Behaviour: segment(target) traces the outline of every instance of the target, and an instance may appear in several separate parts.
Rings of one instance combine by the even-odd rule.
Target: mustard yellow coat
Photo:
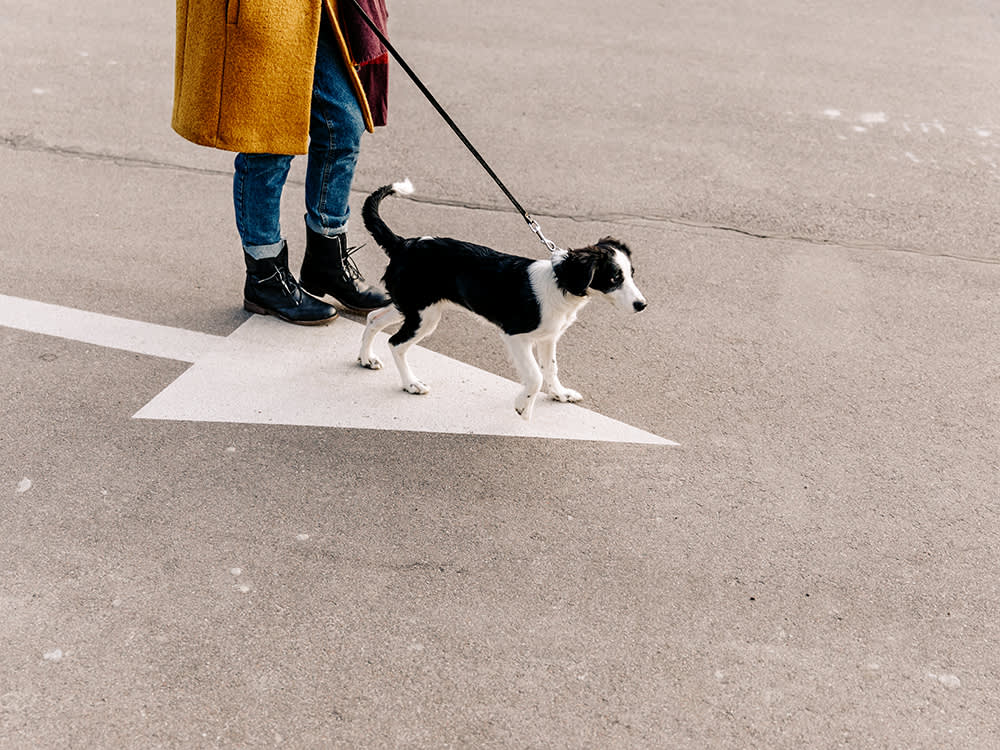
[[[197,144],[232,151],[254,153],[307,154],[313,74],[322,12],[328,13],[369,131],[374,129],[372,114],[337,15],[336,0],[177,0],[177,37],[175,61],[175,81],[172,128],[183,137]]]

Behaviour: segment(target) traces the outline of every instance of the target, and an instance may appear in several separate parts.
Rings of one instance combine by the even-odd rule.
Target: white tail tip
[[[400,182],[393,183],[392,187],[396,194],[411,195],[414,193],[414,187],[409,178],[407,178]]]

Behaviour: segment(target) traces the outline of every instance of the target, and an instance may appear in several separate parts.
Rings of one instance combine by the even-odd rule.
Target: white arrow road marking
[[[121,318],[4,295],[0,295],[0,325],[19,329],[132,352],[192,363],[219,346],[223,337]]]
[[[678,444],[572,404],[539,400],[531,422],[525,422],[512,409],[519,384],[421,347],[414,347],[410,354],[411,364],[433,391],[427,396],[415,396],[401,391],[384,333],[375,341],[387,368],[374,372],[361,368],[355,360],[363,325],[343,318],[326,327],[296,327],[269,317],[253,316],[226,338],[0,295],[0,325],[190,363],[194,365],[133,416],[148,419],[274,424],[566,439],[669,445]]]

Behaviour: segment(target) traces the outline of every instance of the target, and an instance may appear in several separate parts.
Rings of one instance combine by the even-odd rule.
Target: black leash
[[[561,249],[543,235],[539,225],[526,211],[503,182],[415,73],[400,55],[362,7],[357,0],[351,0],[358,13],[379,40],[439,114],[500,188],[542,243],[553,253]]]

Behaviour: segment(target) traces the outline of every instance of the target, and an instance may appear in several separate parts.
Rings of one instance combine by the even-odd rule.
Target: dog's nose
[[[638,300],[633,303],[634,310],[637,312],[640,312],[646,308],[647,304],[645,300]]]

